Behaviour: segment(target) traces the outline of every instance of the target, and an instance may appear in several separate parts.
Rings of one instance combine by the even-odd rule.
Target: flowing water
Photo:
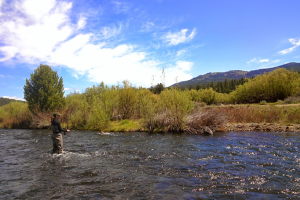
[[[300,135],[291,133],[287,134],[269,133],[240,133],[234,132],[218,134],[211,136],[195,136],[164,134],[150,135],[146,133],[113,133],[101,134],[89,131],[75,131],[64,137],[65,151],[62,155],[53,155],[49,153],[52,146],[49,130],[0,130],[0,199],[7,199],[271,199],[300,199]]]

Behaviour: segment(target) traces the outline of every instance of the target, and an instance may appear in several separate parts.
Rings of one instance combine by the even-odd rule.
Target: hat
[[[53,117],[61,116],[61,114],[59,113],[53,113]]]

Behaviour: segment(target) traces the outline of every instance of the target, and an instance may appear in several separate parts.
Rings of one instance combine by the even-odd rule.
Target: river
[[[90,131],[73,131],[70,135],[64,136],[65,152],[61,155],[54,155],[50,154],[51,145],[50,130],[8,130],[0,129],[0,199],[7,199],[163,199],[287,199],[300,199],[300,135],[293,133],[274,133],[238,132],[220,133],[213,136],[201,136],[164,134],[130,133],[116,133],[100,134]]]

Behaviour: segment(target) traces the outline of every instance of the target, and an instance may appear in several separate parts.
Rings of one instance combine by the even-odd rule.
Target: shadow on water
[[[108,133],[100,134],[90,131],[75,131],[69,136],[64,136],[65,152],[59,156],[50,154],[51,145],[50,132],[46,130],[0,130],[0,196],[4,199],[125,199],[262,199],[299,199],[300,192],[300,158],[299,154],[300,142],[300,136],[296,134],[257,133],[253,132],[245,133],[218,133],[213,136],[176,135],[168,134],[126,133]]]

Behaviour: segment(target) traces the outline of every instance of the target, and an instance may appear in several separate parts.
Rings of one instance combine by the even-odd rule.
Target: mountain
[[[7,98],[3,97],[0,97],[0,106],[2,106],[14,101],[15,101],[24,102],[19,100]]]
[[[284,68],[289,70],[296,71],[300,72],[300,63],[293,62],[275,67],[248,71],[237,70],[233,70],[225,72],[215,72],[209,73],[202,75],[200,75],[194,78],[187,81],[183,81],[175,84],[171,86],[181,87],[185,87],[198,85],[205,84],[213,82],[220,82],[226,80],[238,79],[247,78],[251,78],[265,73],[270,72],[279,68]]]

